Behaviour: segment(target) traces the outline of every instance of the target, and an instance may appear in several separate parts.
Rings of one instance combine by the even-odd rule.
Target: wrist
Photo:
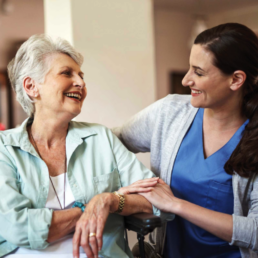
[[[119,204],[119,197],[112,193],[103,193],[105,194],[105,199],[107,204],[108,204],[110,214],[111,213],[115,213],[117,211]]]
[[[170,205],[171,209],[171,213],[173,213],[177,215],[181,215],[182,211],[186,208],[184,208],[185,204],[185,201],[181,199],[174,197],[172,201],[172,204]]]
[[[80,202],[75,202],[72,207],[73,208],[77,208],[81,209],[82,213],[85,211],[86,205]]]

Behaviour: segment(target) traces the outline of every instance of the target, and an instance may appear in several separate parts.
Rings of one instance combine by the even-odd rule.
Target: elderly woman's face
[[[64,113],[72,117],[74,117],[81,112],[82,105],[85,98],[87,94],[87,92],[83,78],[83,74],[79,66],[72,58],[67,55],[63,54],[55,54],[47,60],[50,66],[50,70],[46,76],[43,84],[40,84],[40,100],[37,104],[39,109],[48,109],[52,112],[58,113],[60,114]]]

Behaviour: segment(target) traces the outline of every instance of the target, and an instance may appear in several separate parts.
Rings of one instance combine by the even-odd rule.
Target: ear
[[[28,77],[26,77],[23,81],[23,87],[26,93],[32,98],[37,98],[38,96],[38,90],[36,86],[35,82],[32,78]]]
[[[232,76],[232,79],[230,87],[231,90],[235,91],[241,88],[241,87],[244,83],[246,79],[246,76],[245,72],[241,71],[242,70],[238,70],[234,72]]]

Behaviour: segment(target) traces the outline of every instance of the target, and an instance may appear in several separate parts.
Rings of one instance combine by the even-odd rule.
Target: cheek
[[[85,89],[83,93],[83,100],[86,98],[87,94],[87,88],[85,86]]]

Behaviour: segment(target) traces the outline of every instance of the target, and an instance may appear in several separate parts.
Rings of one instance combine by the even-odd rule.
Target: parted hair
[[[16,94],[16,99],[21,105],[25,112],[31,117],[34,115],[35,110],[34,101],[28,96],[23,87],[23,80],[27,77],[29,77],[38,83],[43,83],[46,75],[49,71],[50,67],[47,57],[54,54],[59,53],[65,54],[69,56],[80,66],[82,65],[83,61],[82,55],[75,50],[68,41],[61,38],[54,39],[46,35],[43,34],[39,35],[35,35],[31,36],[28,40],[24,42],[18,50],[14,58],[10,62],[7,67],[8,73],[12,88],[13,88]]]
[[[242,108],[242,114],[249,119],[249,122],[244,129],[241,140],[224,166],[225,170],[228,174],[238,173],[239,175],[250,179],[258,174],[258,90],[258,39],[256,35],[252,30],[245,26],[237,23],[227,23],[209,29],[199,34],[195,40],[194,44],[199,44],[205,47],[208,51],[212,52],[214,57],[213,64],[225,74],[230,75],[239,70],[243,71],[246,75],[246,79],[242,87],[243,87]]]

